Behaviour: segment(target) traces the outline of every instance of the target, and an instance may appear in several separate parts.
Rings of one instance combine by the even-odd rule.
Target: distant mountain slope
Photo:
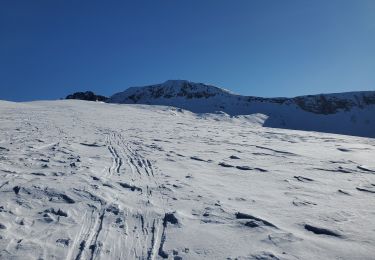
[[[178,107],[197,113],[214,113],[218,111],[222,111],[232,116],[260,113],[266,115],[268,119],[264,122],[263,126],[281,128],[334,133],[370,137],[375,137],[375,91],[369,91],[301,96],[292,98],[266,98],[238,95],[224,89],[213,86],[181,80],[170,80],[160,84],[142,87],[132,87],[109,98],[108,102],[113,103],[162,105]]]

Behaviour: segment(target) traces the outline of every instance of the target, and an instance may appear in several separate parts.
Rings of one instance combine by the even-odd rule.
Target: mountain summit
[[[197,99],[213,97],[218,96],[228,96],[233,94],[227,90],[213,86],[200,83],[195,83],[185,80],[169,80],[161,84],[152,85],[143,87],[133,87],[129,88],[125,91],[114,95],[110,98],[109,102],[120,103],[146,103],[149,101],[159,99],[167,99],[171,100],[172,98],[187,99]]]
[[[231,116],[255,114],[263,114],[267,116],[263,126],[282,128],[316,131],[371,137],[375,137],[375,121],[373,117],[375,113],[375,91],[364,91],[330,94],[309,95],[290,98],[266,98],[250,96],[244,96],[233,93],[225,89],[201,83],[196,83],[185,80],[169,80],[164,83],[141,87],[132,87],[109,98],[107,102],[126,104],[142,104],[172,106],[188,110],[197,113],[214,113],[221,111]]]

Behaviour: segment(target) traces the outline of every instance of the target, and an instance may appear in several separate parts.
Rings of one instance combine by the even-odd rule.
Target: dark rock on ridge
[[[76,92],[67,96],[66,99],[74,99],[90,101],[100,101],[104,102],[107,101],[108,98],[104,96],[100,95],[97,95],[91,91],[88,91],[84,92]]]

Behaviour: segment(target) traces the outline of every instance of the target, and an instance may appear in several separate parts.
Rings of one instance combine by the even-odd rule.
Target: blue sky
[[[27,100],[61,98],[74,91],[91,90],[100,94],[109,95],[130,87],[163,82],[169,79],[183,79],[217,85],[245,95],[266,96],[293,96],[307,94],[367,90],[375,90],[375,0],[230,0],[225,1],[217,0],[152,0],[116,1],[74,0],[68,1],[32,0],[1,0],[0,17],[0,99],[20,101]]]

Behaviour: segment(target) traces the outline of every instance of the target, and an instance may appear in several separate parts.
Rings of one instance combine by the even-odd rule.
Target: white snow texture
[[[328,123],[339,118],[346,118],[345,113],[354,114],[362,120],[365,113],[374,114],[370,105],[330,114],[309,113],[293,104],[256,103],[257,113],[242,113],[224,109],[225,113],[199,114],[173,107],[135,104],[112,104],[74,100],[19,103],[0,101],[0,259],[375,259],[375,139],[363,137],[265,127],[273,114],[267,114],[266,108],[280,105],[280,114],[287,125],[293,127],[299,118],[305,118],[304,124],[325,116],[328,130],[336,124],[340,129],[340,122]],[[196,112],[209,112],[211,98],[191,98]],[[352,129],[356,134],[371,135],[370,127],[363,131],[353,124]],[[121,95],[114,95],[111,102],[122,102]],[[233,94],[218,89],[220,97]],[[207,101],[207,106],[198,106],[202,100]],[[296,110],[295,117],[289,116],[290,110]],[[225,107],[232,101],[225,99]],[[138,89],[130,89],[133,94]]]

